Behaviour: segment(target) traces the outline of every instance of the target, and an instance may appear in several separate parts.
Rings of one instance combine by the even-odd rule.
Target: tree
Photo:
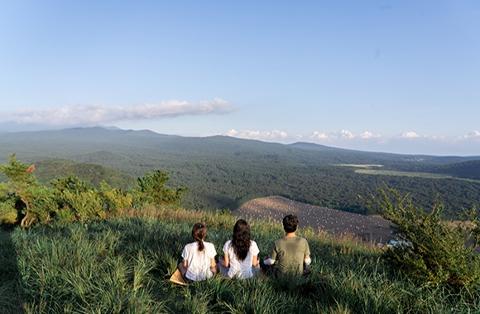
[[[7,178],[7,182],[2,185],[0,196],[2,203],[1,209],[3,219],[0,220],[9,223],[17,223],[20,218],[20,225],[25,228],[30,226],[36,222],[47,223],[50,219],[50,212],[56,211],[55,203],[52,200],[52,191],[49,189],[40,185],[34,176],[35,166],[22,163],[17,160],[15,155],[11,155],[8,163],[4,165],[0,165],[0,173],[4,174]],[[17,212],[14,220],[15,213],[13,209]]]
[[[182,196],[186,189],[182,187],[176,189],[167,187],[166,184],[169,179],[168,173],[158,170],[152,172],[147,174],[143,177],[137,179],[138,189],[140,199],[141,203],[148,203],[159,206],[163,205],[172,204],[179,202]]]

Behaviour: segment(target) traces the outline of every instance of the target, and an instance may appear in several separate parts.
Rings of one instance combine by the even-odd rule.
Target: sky
[[[300,141],[364,150],[447,155],[480,155],[480,1],[435,1],[280,1],[22,1],[0,1],[0,130],[105,125],[131,129],[150,129],[160,133],[193,136],[225,135],[286,143]]]

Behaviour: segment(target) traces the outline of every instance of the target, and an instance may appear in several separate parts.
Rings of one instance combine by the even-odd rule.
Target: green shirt
[[[297,274],[303,274],[304,265],[304,261],[305,257],[310,255],[310,251],[309,246],[307,240],[301,237],[296,236],[294,237],[285,237],[276,241],[274,247],[272,251],[271,257],[275,262],[275,267],[278,272],[282,274],[288,273]]]

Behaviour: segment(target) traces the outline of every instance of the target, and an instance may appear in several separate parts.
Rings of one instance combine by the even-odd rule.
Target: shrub
[[[159,170],[156,170],[147,174],[143,177],[137,179],[138,189],[136,195],[137,201],[135,202],[141,204],[148,203],[154,205],[162,205],[173,204],[179,202],[186,189],[181,187],[182,188],[168,188],[166,184],[169,178],[167,173]]]
[[[13,196],[8,193],[8,188],[6,184],[0,183],[0,225],[3,224],[8,225],[15,224],[17,220],[18,213],[15,207],[15,200]]]
[[[84,192],[73,192],[66,190],[62,194],[67,208],[71,210],[79,221],[83,222],[93,218],[106,218],[105,212],[103,209],[101,198],[99,197],[98,193],[92,190]]]
[[[380,203],[383,209],[382,213],[385,218],[393,222],[396,226],[397,236],[403,245],[393,246],[385,252],[385,256],[391,264],[417,282],[432,286],[443,286],[458,290],[463,288],[474,289],[480,286],[480,256],[476,254],[472,245],[467,245],[467,241],[474,237],[472,228],[465,228],[460,225],[455,226],[442,219],[442,206],[436,206],[429,212],[415,206],[409,197],[400,195],[397,191],[389,189],[381,191],[382,197]]]
[[[50,190],[44,187],[40,186],[34,175],[35,168],[34,164],[29,166],[18,161],[15,155],[11,155],[8,163],[4,165],[0,165],[0,173],[3,173],[8,179],[7,183],[2,184],[1,191],[3,195],[2,206],[3,217],[5,215],[9,219],[3,218],[1,223],[18,223],[17,219],[21,219],[20,224],[23,227],[28,227],[36,222],[47,223],[50,219],[50,211],[56,211]],[[17,213],[17,215],[13,214],[12,203]]]
[[[104,205],[104,209],[109,212],[115,214],[121,209],[127,209],[133,207],[133,198],[132,194],[128,193],[116,188],[112,188],[109,184],[103,181],[100,186],[100,195],[103,201]]]
[[[17,211],[15,208],[15,202],[11,199],[7,199],[9,200],[4,200],[0,202],[0,225],[4,224],[7,225],[12,225],[16,223],[17,221],[17,215],[18,217]]]
[[[11,225],[20,224],[24,229],[35,224],[45,224],[55,219],[62,222],[85,221],[92,219],[105,219],[108,213],[116,215],[120,209],[143,208],[145,204],[158,205],[168,205],[177,203],[186,189],[180,188],[170,188],[166,186],[168,175],[164,172],[158,170],[138,179],[138,188],[129,192],[112,187],[103,181],[98,189],[75,176],[70,176],[53,180],[49,186],[40,185],[34,174],[35,166],[20,163],[13,154],[8,163],[0,166],[0,174],[4,174],[8,179],[6,183],[0,183],[0,225]]]
[[[53,191],[49,188],[42,186],[33,186],[29,189],[32,196],[31,202],[29,208],[30,219],[32,222],[38,222],[42,224],[45,224],[51,221],[53,215],[57,212],[58,208],[57,203],[55,199]],[[32,223],[28,223],[29,226]]]

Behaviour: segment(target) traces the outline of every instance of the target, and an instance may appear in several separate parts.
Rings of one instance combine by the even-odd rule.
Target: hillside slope
[[[365,241],[371,241],[379,243],[388,241],[392,236],[392,230],[389,222],[378,216],[370,216],[351,213],[307,204],[290,200],[286,198],[277,196],[260,198],[249,201],[233,212],[237,216],[258,219],[270,219],[280,223],[284,216],[288,214],[296,214],[299,218],[301,227],[310,227],[318,231],[326,231],[334,236],[351,235]]]

